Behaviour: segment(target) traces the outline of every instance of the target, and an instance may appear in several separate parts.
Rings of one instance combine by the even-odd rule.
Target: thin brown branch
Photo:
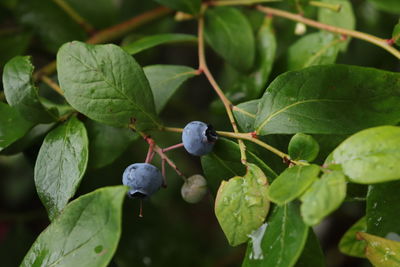
[[[306,18],[300,15],[277,9],[258,5],[256,8],[260,11],[268,15],[272,15],[284,18],[303,23],[309,26],[323,30],[329,31],[330,32],[352,37],[362,40],[366,41],[382,48],[387,51],[393,55],[400,60],[400,51],[390,45],[390,43],[385,39],[380,38],[369,34],[353,30],[346,29],[326,24]]]

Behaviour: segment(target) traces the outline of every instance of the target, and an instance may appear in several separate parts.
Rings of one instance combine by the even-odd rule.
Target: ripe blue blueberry
[[[192,121],[184,127],[182,135],[182,141],[185,148],[190,154],[197,156],[201,156],[207,154],[211,152],[215,142],[218,138],[216,133],[212,126],[203,122],[197,121]]]
[[[128,196],[131,198],[144,198],[148,197],[152,195],[159,190],[163,182],[162,175],[158,168],[151,164],[147,163],[136,163],[128,166],[124,171],[122,180],[123,184],[130,187],[130,189],[128,192]]]

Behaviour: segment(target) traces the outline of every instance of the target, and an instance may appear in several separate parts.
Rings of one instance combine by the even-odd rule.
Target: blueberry
[[[190,154],[197,156],[201,156],[210,153],[218,137],[215,131],[212,126],[203,122],[197,121],[192,121],[184,127],[182,135],[182,141],[185,148]]]
[[[128,196],[132,198],[146,198],[152,195],[159,190],[163,182],[163,178],[161,173],[158,168],[150,164],[146,163],[136,163],[128,166],[124,171],[122,180],[123,184],[130,187],[130,189],[128,192]]]
[[[200,201],[204,197],[207,192],[207,182],[205,178],[201,175],[197,174],[188,178],[183,185],[181,189],[181,193],[182,197],[186,202],[191,203],[196,203]]]

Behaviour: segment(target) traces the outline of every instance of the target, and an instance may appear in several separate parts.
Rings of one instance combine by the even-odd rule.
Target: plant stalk
[[[345,36],[350,36],[373,44],[382,48],[390,53],[398,59],[400,59],[400,51],[395,48],[391,46],[387,40],[372,35],[357,31],[342,28],[322,23],[306,18],[305,18],[300,15],[277,9],[258,5],[256,9],[268,15],[272,15],[285,18],[291,20],[303,23],[309,26],[320,29],[328,31],[334,33],[341,34]]]

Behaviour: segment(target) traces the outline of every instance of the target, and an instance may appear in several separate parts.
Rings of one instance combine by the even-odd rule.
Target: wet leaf
[[[337,147],[332,153],[333,162],[337,164],[341,164],[343,171],[351,182],[365,184],[376,183],[400,179],[400,165],[396,163],[400,160],[400,127],[392,126],[381,126],[364,130],[357,133],[348,138]]]
[[[285,205],[276,207],[267,221],[267,228],[261,242],[261,248],[262,253],[260,257],[254,258],[252,243],[249,243],[242,266],[245,267],[270,266],[279,267],[289,267],[294,266],[301,254],[306,242],[309,228],[303,222],[300,215],[298,205],[294,203],[290,203]]]
[[[221,185],[218,191],[215,203],[215,213],[220,224],[231,246],[236,246],[245,242],[249,239],[249,235],[255,230],[261,226],[265,219],[269,209],[269,202],[266,196],[266,191],[268,187],[268,182],[266,177],[260,168],[249,162],[247,172],[244,177],[236,176],[227,181],[222,181]]]
[[[68,121],[51,131],[46,137],[40,149],[35,166],[35,183],[38,194],[48,213],[50,219],[53,220],[57,217],[67,204],[69,199],[74,195],[86,170],[88,159],[88,138],[84,124],[74,117],[68,120]]]
[[[400,242],[397,242],[386,239],[365,233],[359,231],[358,238],[366,241],[367,245],[366,247],[365,254],[368,259],[374,266],[385,267],[391,267],[400,265]]]
[[[362,217],[362,218],[358,220],[355,224],[348,229],[341,239],[339,243],[339,250],[343,253],[350,256],[357,257],[365,258],[365,252],[366,244],[364,241],[360,240],[357,239],[357,233],[360,232],[366,232],[367,228],[366,217]]]

